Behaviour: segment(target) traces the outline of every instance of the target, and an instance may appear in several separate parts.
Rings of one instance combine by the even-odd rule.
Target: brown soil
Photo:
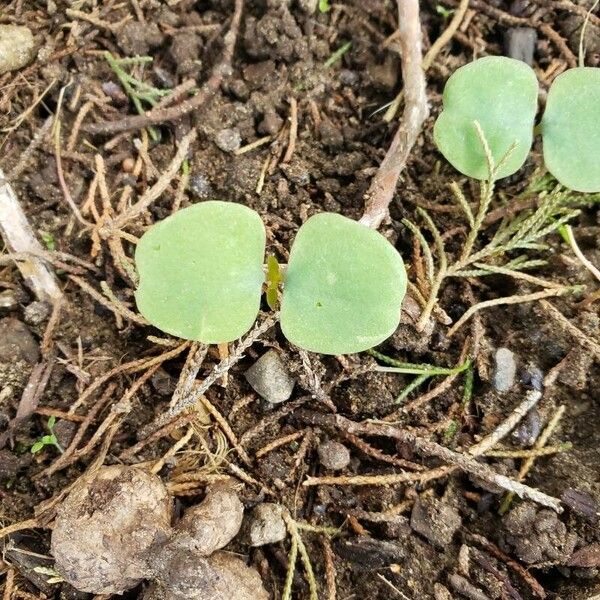
[[[440,465],[379,436],[352,440],[340,432],[306,425],[293,411],[265,422],[274,412],[249,387],[242,374],[269,346],[278,349],[298,382],[290,406],[330,410],[305,394],[315,391],[297,353],[274,327],[206,396],[225,418],[250,458],[248,465],[230,448],[224,463],[218,449],[228,442],[208,415],[197,416],[191,441],[173,457],[167,458],[160,473],[182,506],[201,500],[208,475],[233,472],[245,485],[242,494],[247,510],[263,500],[284,503],[299,521],[342,529],[331,541],[337,598],[538,598],[585,599],[599,593],[600,537],[597,521],[600,498],[599,361],[535,303],[484,310],[478,323],[480,335],[472,400],[463,408],[464,376],[430,402],[398,418],[403,426],[460,452],[494,429],[517,405],[535,380],[566,359],[537,409],[503,445],[522,450],[528,438],[526,427],[539,431],[563,404],[567,409],[549,443],[572,442],[572,450],[537,459],[525,482],[566,501],[562,515],[516,500],[507,517],[498,513],[504,495],[460,473],[418,485],[302,487],[305,477],[329,474],[319,463],[318,444],[331,438],[348,446],[352,459],[341,475],[400,473],[397,459],[413,460],[428,470]],[[199,134],[190,156],[190,178],[181,206],[211,198],[241,202],[259,211],[268,228],[269,250],[285,262],[290,241],[306,217],[323,210],[360,218],[364,194],[396,127],[382,121],[380,109],[401,89],[400,65],[393,43],[385,43],[396,27],[394,4],[370,0],[341,3],[322,14],[311,0],[248,0],[230,73],[209,105],[175,123],[156,126],[160,141],[149,140],[149,157],[160,174],[172,158],[177,141],[193,126]],[[34,32],[38,57],[20,72],[0,75],[0,165],[8,175],[46,119],[61,108],[63,170],[73,200],[82,207],[94,172],[94,153],[104,156],[113,208],[128,183],[139,196],[156,178],[146,164],[137,178],[129,172],[141,131],[130,132],[106,147],[109,137],[81,131],[72,150],[66,144],[82,106],[91,103],[83,124],[121,118],[134,111],[102,53],[126,56],[149,54],[154,61],[137,74],[157,87],[172,87],[193,76],[201,84],[220,55],[222,36],[233,7],[231,0],[202,0],[71,3],[64,0],[11,1],[0,11],[0,23],[26,25]],[[52,445],[33,455],[29,449],[45,433],[49,407],[59,415],[56,432],[61,447],[68,447],[83,416],[100,400],[107,386],[100,387],[73,416],[64,415],[91,383],[117,365],[168,351],[153,338],[161,332],[118,318],[57,267],[67,300],[46,347],[40,349],[51,311],[37,303],[13,264],[0,266],[0,525],[9,525],[39,514],[47,526],[53,511],[40,512],[41,503],[64,492],[100,454],[106,464],[156,461],[188,430],[186,425],[147,445],[135,456],[120,455],[138,441],[140,431],[167,407],[185,360],[185,353],[165,362],[136,392],[127,411],[90,452],[50,475],[38,476],[59,458]],[[432,113],[400,183],[389,221],[381,230],[411,262],[412,240],[401,219],[416,219],[416,205],[429,206],[451,252],[459,251],[463,223],[451,204],[447,185],[458,176],[432,146],[432,123],[440,108],[442,85],[453,70],[477,56],[504,53],[504,40],[510,27],[530,25],[537,30],[534,65],[544,91],[577,49],[582,7],[566,2],[472,0],[464,25],[427,72]],[[97,291],[103,280],[133,310],[133,286],[102,241],[98,253],[91,236],[72,216],[57,177],[53,140],[47,137],[34,151],[13,183],[35,231],[53,248],[94,263],[77,271]],[[355,421],[384,418],[396,409],[395,399],[411,378],[369,371],[375,359],[363,354],[339,359],[311,355],[312,368],[340,413]],[[25,529],[4,540],[0,574],[17,569],[10,598],[88,598],[65,584],[50,584],[34,567],[51,567],[48,529]],[[437,321],[424,333],[416,332],[407,309],[406,322],[379,350],[402,361],[455,366],[467,335],[477,334],[476,324],[447,339],[447,326]],[[533,290],[527,284],[499,276],[445,283],[440,304],[455,321],[476,301]],[[273,598],[280,597],[286,570],[288,541],[252,550],[240,539],[231,546],[258,568]],[[551,281],[587,284],[586,295],[599,286],[556,235],[547,238],[549,263],[535,273]],[[594,341],[600,339],[599,301],[579,304],[583,297],[552,300],[568,319]],[[590,261],[600,265],[600,219],[597,208],[587,207],[573,223],[575,235]],[[497,392],[491,382],[494,350],[508,346],[517,357],[517,381],[507,393]],[[82,449],[140,374],[119,374],[110,379],[110,394],[78,447]],[[37,364],[48,366],[49,376],[31,414],[7,432]],[[495,209],[519,194],[539,163],[539,147],[519,174],[501,183]],[[139,236],[147,225],[171,213],[179,178],[128,231]],[[421,1],[425,51],[448,24],[434,0]],[[256,187],[269,157],[280,157],[287,144],[291,97],[298,100],[298,139],[290,162],[270,161],[260,194]],[[318,534],[305,533],[322,598],[328,598],[323,540]],[[267,134],[275,140],[238,156],[221,149],[238,136],[244,146]],[[521,459],[484,459],[497,471],[516,478]],[[599,38],[595,20],[588,30],[588,65],[598,65]],[[256,458],[257,451],[274,440],[303,429],[304,436]],[[300,566],[294,581],[295,598],[310,597]],[[66,10],[76,4],[97,17],[94,25]],[[204,378],[220,358],[211,350],[199,376]],[[329,68],[323,64],[348,41],[352,47]],[[196,486],[180,484],[189,473],[207,474]],[[441,381],[436,378],[410,394],[409,402]],[[548,27],[567,41],[564,49],[548,38]],[[404,515],[383,512],[404,502]],[[125,253],[131,257],[134,246],[125,240]],[[206,449],[217,456],[213,465],[206,457]],[[140,598],[141,586],[126,596]],[[447,435],[453,419],[458,431]]]

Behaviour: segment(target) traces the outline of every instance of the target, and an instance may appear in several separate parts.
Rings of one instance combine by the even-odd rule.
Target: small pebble
[[[346,468],[350,461],[350,451],[342,444],[335,441],[327,441],[327,442],[320,444],[317,451],[319,456],[320,463],[326,468],[332,470],[340,470]]]
[[[339,75],[340,81],[343,85],[348,86],[353,86],[359,83],[359,76],[357,72],[346,69],[342,69]]]
[[[258,133],[265,135],[273,135],[279,132],[283,124],[283,120],[274,110],[270,109],[265,112],[263,118],[258,126]]]
[[[128,173],[132,173],[135,167],[135,159],[132,157],[126,157],[122,162],[122,163],[121,167],[124,172]]]
[[[508,57],[524,62],[530,66],[533,64],[534,52],[537,39],[537,33],[535,29],[528,27],[511,27],[505,33],[504,40],[505,52]]]
[[[250,545],[254,547],[275,543],[284,540],[287,534],[286,526],[282,516],[282,507],[274,503],[262,503],[255,507],[251,514],[248,529],[248,533]]]
[[[531,447],[540,435],[542,427],[542,420],[539,412],[535,406],[533,409],[529,411],[523,420],[515,429],[512,434],[513,438],[523,447]]]
[[[494,356],[494,370],[492,382],[495,389],[499,392],[505,392],[511,389],[515,382],[516,370],[516,362],[514,353],[507,348],[498,348]]]
[[[542,370],[534,364],[529,363],[521,376],[521,383],[526,387],[538,391],[542,391],[543,386],[544,374]]]
[[[279,165],[279,167],[289,181],[300,187],[307,186],[310,182],[310,174],[305,164],[299,161],[295,161],[292,163],[283,163]]]
[[[204,199],[210,196],[212,191],[210,183],[206,177],[206,176],[200,173],[194,173],[190,176],[189,187],[191,192],[199,199]]]
[[[34,59],[34,40],[33,35],[29,28],[23,26],[9,25],[0,25],[0,75],[12,71],[20,69],[28,65]]]
[[[40,301],[34,301],[25,307],[24,312],[24,319],[27,324],[33,326],[41,325],[43,323],[49,318],[51,311],[51,307],[48,303]]]
[[[462,525],[461,517],[456,509],[440,500],[430,498],[424,500],[418,499],[415,503],[411,515],[410,525],[412,529],[424,537],[437,547],[443,548],[450,544],[454,535]]]
[[[591,523],[595,524],[598,522],[600,514],[600,508],[594,498],[584,491],[572,488],[567,488],[563,493],[561,498],[565,505],[569,507],[574,512],[583,517]]]
[[[270,350],[262,356],[246,371],[245,376],[248,382],[257,393],[264,399],[273,404],[277,404],[285,401],[289,399],[292,393],[295,382],[279,355],[275,350]]]
[[[0,320],[0,361],[12,363],[19,360],[24,360],[32,364],[39,362],[40,354],[39,347],[33,336],[27,326],[19,320],[9,317]]]
[[[216,145],[224,152],[232,152],[238,149],[241,145],[241,134],[235,129],[223,129],[216,134],[215,141]]]

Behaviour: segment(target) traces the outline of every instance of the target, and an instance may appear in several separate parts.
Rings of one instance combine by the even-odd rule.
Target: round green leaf
[[[549,91],[544,115],[542,120],[543,152],[546,165],[551,174],[563,185],[576,191],[585,192],[600,192],[600,68],[582,67],[567,70],[555,79]]]
[[[444,156],[457,170],[470,177],[485,181],[489,176],[488,167],[482,143],[477,133],[475,121],[480,125],[496,165],[503,159],[513,143],[516,145],[496,175],[496,179],[511,175],[522,166],[532,145],[534,121],[537,107],[538,84],[533,70],[523,62],[505,57],[492,56],[479,59],[458,69],[447,81],[443,96],[443,109],[434,126],[434,136],[436,144]]]
[[[344,354],[362,351],[379,344],[392,334],[399,324],[401,305],[406,289],[406,275],[402,259],[392,245],[379,233],[357,222],[333,213],[322,213],[308,219],[300,229],[292,246],[284,284],[281,311],[281,328],[287,339],[303,349],[324,354]]]
[[[206,201],[181,210],[150,228],[143,236],[137,246],[135,258],[140,280],[136,296],[138,309],[153,325],[166,332],[182,338],[208,343],[228,342],[238,338],[250,329],[258,313],[263,281],[263,263],[265,247],[265,229],[259,215],[254,211],[240,204],[215,201]]]

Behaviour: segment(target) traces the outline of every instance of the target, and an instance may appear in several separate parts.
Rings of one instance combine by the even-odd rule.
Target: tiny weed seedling
[[[264,225],[256,212],[242,205],[217,201],[208,201],[185,208],[155,225],[143,235],[137,247],[135,255],[139,278],[136,300],[141,314],[159,329],[182,338],[216,344],[233,341],[248,331],[257,317],[265,278],[268,303],[273,309],[277,304],[281,284],[281,328],[288,340],[303,349],[326,354],[343,354],[363,351],[380,343],[392,334],[399,324],[401,303],[406,289],[406,274],[401,256],[381,234],[355,221],[333,213],[322,213],[309,218],[300,229],[292,246],[287,268],[281,269],[274,258],[268,258],[266,279],[263,267],[266,235]]]
[[[516,172],[524,163],[532,145],[537,104],[538,86],[534,71],[524,63],[510,58],[494,56],[477,60],[457,70],[449,79],[445,87],[443,98],[444,109],[436,121],[434,135],[437,146],[449,162],[463,174],[483,181],[488,178],[490,161],[499,166],[494,174],[495,179],[506,177]],[[579,192],[600,192],[600,69],[580,66],[564,72],[555,79],[549,91],[545,111],[537,130],[542,134],[544,159],[548,171],[564,186]],[[488,156],[481,142],[482,136],[487,142]]]
[[[53,415],[48,419],[47,426],[49,433],[48,435],[45,435],[40,438],[32,445],[30,450],[33,455],[39,452],[46,446],[54,446],[61,453],[65,452],[62,447],[61,447],[55,434],[54,429],[56,423],[56,419]]]

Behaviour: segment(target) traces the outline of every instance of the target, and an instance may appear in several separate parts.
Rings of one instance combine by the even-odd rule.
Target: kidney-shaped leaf
[[[483,147],[474,122],[478,122],[489,145],[494,162],[498,165],[512,145],[517,144],[496,175],[496,179],[511,175],[522,166],[532,145],[534,121],[537,107],[538,84],[533,70],[523,62],[505,57],[491,56],[479,59],[458,69],[447,81],[443,95],[443,109],[434,126],[434,136],[436,144],[444,156],[457,170],[470,177],[481,180],[488,179],[489,171]]]
[[[155,225],[144,234],[137,246],[135,257],[140,280],[136,295],[138,309],[153,325],[166,332],[179,337],[209,343],[228,342],[238,338],[250,329],[258,313],[263,280],[263,265],[265,246],[265,228],[258,214],[244,205],[217,201],[208,201],[185,208]]]
[[[294,344],[304,349],[325,354],[344,354],[362,351],[379,344],[392,334],[399,324],[401,305],[406,289],[406,275],[402,259],[392,245],[379,233],[357,222],[333,213],[322,213],[308,219],[300,229],[291,249],[284,286],[281,310],[281,325],[284,335]]]
[[[581,67],[567,70],[555,79],[549,91],[542,126],[544,160],[549,171],[563,185],[579,192],[600,192],[600,68]]]

